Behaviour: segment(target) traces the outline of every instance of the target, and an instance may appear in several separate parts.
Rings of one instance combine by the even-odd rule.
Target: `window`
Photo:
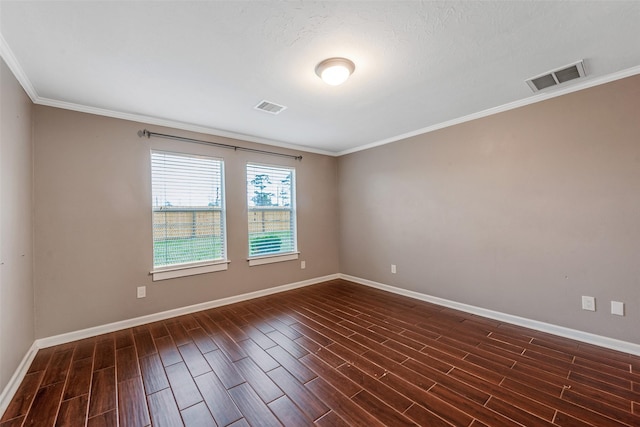
[[[223,161],[215,158],[166,152],[152,151],[153,254],[154,280],[158,280],[182,276],[226,269],[225,203],[224,198]],[[218,267],[210,267],[217,263]],[[183,270],[194,267],[190,271]]]
[[[295,192],[295,168],[289,168],[248,163],[247,168],[247,192],[249,249],[250,265],[258,265],[266,263],[297,259]]]

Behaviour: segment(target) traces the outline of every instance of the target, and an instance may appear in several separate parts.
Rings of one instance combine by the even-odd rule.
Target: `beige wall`
[[[0,58],[0,393],[6,385],[34,340],[32,204],[32,103],[4,62]]]
[[[640,299],[640,120],[640,77],[633,77],[337,159],[305,152],[302,162],[159,139],[139,139],[137,131],[147,126],[156,131],[263,148],[259,145],[41,106],[34,106],[35,316],[31,303],[31,174],[31,104],[3,64],[2,75],[2,255],[21,253],[12,270],[2,265],[2,325],[0,338],[3,369],[21,358],[33,340],[34,316],[36,338],[45,337],[339,272],[478,306],[639,343]],[[228,271],[152,283],[149,149],[153,148],[213,155],[225,159],[230,267]],[[248,161],[297,166],[299,248],[308,268],[302,271],[297,261],[248,268],[244,165]],[[598,312],[580,311],[580,295],[594,295],[598,301]],[[625,318],[608,314],[610,299],[626,302]],[[147,299],[135,299],[136,286],[147,285]],[[3,383],[15,367],[1,372]],[[391,263],[398,264],[398,274],[390,274]]]
[[[640,343],[640,152],[640,75],[539,103],[339,158],[340,253],[341,272],[423,293],[502,312],[633,342]],[[597,297],[596,313],[580,310],[581,294]],[[610,300],[626,302],[626,317],[610,315]],[[390,274],[390,264],[397,264],[397,275]]]
[[[155,131],[266,149],[259,145],[47,107],[35,106],[35,170],[36,336],[40,338],[249,292],[331,274],[338,272],[337,177],[337,158],[305,153],[301,161],[154,138],[142,139],[137,136],[137,131],[147,127]],[[149,273],[152,267],[152,239],[150,179],[150,152],[151,148],[219,156],[225,161],[229,270],[223,272],[152,282]],[[306,269],[301,271],[299,260],[252,267],[247,264],[247,225],[245,167],[247,161],[296,167],[297,180],[298,236],[300,260],[306,260]],[[147,298],[136,299],[136,286],[147,285]],[[283,153],[287,150],[271,147]]]

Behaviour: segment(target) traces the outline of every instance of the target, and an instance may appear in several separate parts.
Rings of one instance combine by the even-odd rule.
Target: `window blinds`
[[[223,160],[209,157],[157,151],[151,151],[152,166],[153,241],[154,253],[154,267],[161,267],[226,259]]]
[[[249,257],[290,253],[297,251],[296,232],[295,187],[295,169],[291,168],[271,166],[249,163],[247,167],[247,199],[248,211]]]

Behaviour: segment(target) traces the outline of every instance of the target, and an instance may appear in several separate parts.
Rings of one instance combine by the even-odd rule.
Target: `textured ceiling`
[[[162,123],[217,134],[282,145],[294,145],[321,152],[343,153],[410,135],[490,109],[527,103],[567,87],[553,88],[536,97],[524,82],[528,78],[584,58],[588,76],[581,85],[640,72],[640,1],[539,2],[519,1],[420,2],[416,1],[339,2],[222,1],[200,2],[178,1],[153,2],[75,1],[1,1],[0,6],[0,52],[36,103]],[[356,72],[343,86],[330,87],[313,73],[317,62],[332,56],[346,56],[356,63]],[[252,109],[262,99],[289,107],[277,116]]]

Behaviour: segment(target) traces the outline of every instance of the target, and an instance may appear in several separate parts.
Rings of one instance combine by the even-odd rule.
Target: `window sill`
[[[170,267],[151,271],[152,279],[153,281],[157,281],[175,278],[195,275],[213,272],[224,271],[228,269],[229,260],[219,261],[219,262],[205,264],[178,266],[180,267]]]
[[[255,266],[274,263],[295,260],[299,259],[299,252],[294,252],[292,253],[269,255],[248,258],[249,265],[250,267]]]

